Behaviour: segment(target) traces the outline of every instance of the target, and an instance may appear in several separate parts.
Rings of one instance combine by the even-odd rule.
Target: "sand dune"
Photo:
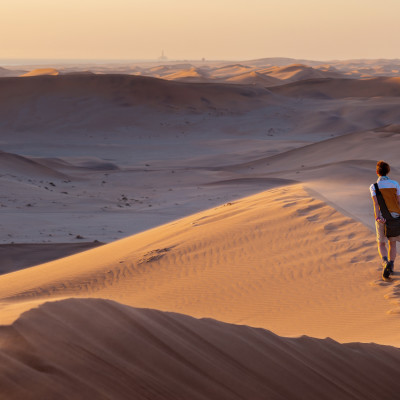
[[[171,73],[172,74],[163,75],[162,79],[173,80],[179,80],[189,82],[204,82],[209,81],[209,78],[207,72],[199,68],[193,67],[189,68],[191,69],[186,69]]]
[[[320,61],[300,59],[297,59],[285,57],[270,57],[268,58],[263,58],[252,60],[247,61],[246,63],[250,65],[259,66],[276,66],[280,67],[289,65],[294,64],[303,64],[312,66],[321,64],[321,62]]]
[[[215,78],[220,79],[224,79],[251,72],[253,68],[249,66],[240,64],[231,64],[227,65],[219,66],[217,67],[212,69],[212,76]]]
[[[240,175],[242,179],[246,177],[270,177],[288,179],[304,182],[308,187],[312,188],[331,202],[334,206],[373,229],[373,218],[370,198],[367,190],[370,184],[376,180],[375,169],[376,162],[380,159],[385,159],[390,163],[394,178],[400,173],[400,165],[398,155],[398,150],[400,143],[399,129],[398,125],[389,125],[389,126],[365,132],[357,132],[315,143],[275,155],[258,159],[245,163],[223,167],[223,169]]]
[[[268,76],[255,71],[250,72],[242,74],[226,79],[226,82],[246,84],[255,84],[267,86],[274,85],[278,85],[282,83],[281,81],[273,77]]]
[[[4,72],[9,76],[19,76],[27,72],[27,70],[34,71],[47,70],[51,73],[55,71],[64,74],[75,73],[81,71],[90,71],[97,74],[121,74],[150,76],[160,78],[169,74],[177,74],[181,71],[197,68],[208,71],[211,79],[218,80],[253,71],[260,72],[266,69],[278,70],[293,65],[314,68],[312,77],[317,78],[318,70],[325,72],[324,77],[339,77],[331,73],[339,74],[353,78],[363,78],[383,76],[392,77],[400,76],[400,60],[371,59],[347,60],[328,60],[323,62],[314,60],[310,60],[287,58],[265,58],[256,60],[239,60],[234,63],[230,61],[195,60],[185,61],[166,61],[161,64],[157,61],[150,62],[90,63],[85,62],[64,64],[60,63],[54,63],[50,65],[29,65],[23,66],[23,71],[19,65],[13,66],[7,65]],[[0,76],[6,76],[2,74],[0,69]],[[330,75],[326,75],[329,71]]]
[[[375,284],[379,277],[374,239],[369,230],[353,220],[342,215],[321,201],[313,199],[301,187],[296,185],[275,189],[218,207],[92,250],[33,268],[2,276],[0,282],[2,323],[9,323],[34,305],[48,300],[72,297],[99,297],[114,300],[135,307],[143,307],[177,312],[198,317],[209,317],[228,322],[263,327],[281,335],[296,335],[305,334],[316,337],[329,336],[341,341],[375,341],[379,343],[399,344],[398,321],[386,313],[398,309],[385,299],[386,289]],[[365,310],[366,301],[371,305],[366,315]],[[383,331],[379,328],[383,323],[388,328]]]
[[[350,133],[349,134],[315,143],[282,153],[275,156],[268,157],[231,167],[237,169],[254,167],[262,168],[264,172],[270,170],[276,172],[293,170],[297,171],[301,168],[309,168],[326,164],[351,160],[368,160],[375,164],[378,159],[385,159],[390,160],[393,167],[400,168],[399,160],[397,154],[400,143],[399,129],[397,125],[391,125],[384,128],[378,128],[372,131]]]
[[[380,77],[361,80],[351,79],[314,79],[296,82],[270,89],[275,93],[287,96],[295,97],[310,98],[335,99],[353,97],[363,97],[367,98],[378,97],[400,97],[400,78],[394,78]]]
[[[136,76],[118,75],[63,75],[61,76],[36,76],[23,79],[15,78],[4,78],[0,80],[0,103],[2,107],[1,115],[7,120],[11,120],[11,126],[26,130],[33,128],[35,124],[43,126],[48,122],[58,127],[69,123],[64,112],[68,112],[68,118],[78,117],[79,121],[96,118],[101,126],[118,124],[115,117],[124,112],[121,123],[126,124],[126,119],[132,120],[131,107],[139,106],[155,107],[160,110],[169,111],[187,111],[192,112],[217,111],[238,112],[256,108],[275,101],[275,97],[267,89],[235,85],[213,84],[201,85]],[[99,107],[107,107],[107,111],[96,113]],[[82,112],[87,108],[91,109],[89,114]]]
[[[185,69],[189,69],[193,66],[190,64],[185,63],[183,64],[161,65],[153,66],[149,67],[149,71],[154,73],[158,73],[160,78],[163,74],[167,73],[171,73],[171,71],[173,71]]]
[[[4,177],[5,174],[10,175],[21,175],[25,177],[28,170],[30,177],[36,178],[40,177],[45,178],[57,178],[62,179],[68,177],[54,169],[45,166],[37,162],[30,158],[21,156],[16,154],[8,153],[0,150],[0,163],[1,173]]]
[[[261,73],[280,80],[280,81],[291,82],[299,81],[308,79],[331,78],[338,78],[344,76],[338,72],[326,71],[318,69],[313,68],[305,65],[299,64],[294,64],[289,66],[279,67],[273,67],[258,71]]]
[[[148,69],[142,72],[146,75],[163,78],[169,80],[181,80],[197,82],[219,82],[242,83],[263,85],[267,84],[271,85],[275,85],[307,79],[326,78],[341,78],[345,76],[338,70],[332,67],[323,66],[319,68],[315,68],[301,64],[294,64],[283,66],[278,66],[258,67],[240,64],[231,64],[219,66],[201,66],[197,67],[192,65],[178,65],[161,66]]]
[[[25,73],[20,76],[25,77],[36,76],[49,75],[53,75],[53,76],[61,74],[59,72],[59,71],[53,68],[39,68],[41,69],[36,69],[29,72]]]
[[[9,69],[1,67],[0,68],[0,77],[16,77],[21,75],[25,73],[26,71],[18,69]]]
[[[266,174],[268,179],[274,174],[284,173],[283,179],[302,181],[305,176],[300,168],[305,162],[287,159],[287,173],[279,167],[247,169],[221,168],[227,166],[255,162],[286,151],[349,132],[360,131],[399,121],[399,98],[339,99],[323,102],[313,99],[284,97],[255,86],[218,84],[205,85],[117,75],[71,76],[62,75],[0,80],[2,150],[22,156],[69,178],[58,179],[38,172],[27,162],[22,166],[8,169],[1,181],[4,189],[3,226],[1,243],[76,242],[76,236],[80,235],[91,241],[109,242],[233,199],[266,189],[255,174]],[[341,172],[331,170],[334,176],[355,173],[356,166],[340,164]],[[208,186],[209,183],[236,180],[241,183],[240,193],[232,184]],[[348,160],[357,159],[358,153],[353,155],[346,149]],[[319,167],[327,162],[322,159],[311,164]],[[362,201],[362,195],[353,194],[358,201]],[[329,177],[321,176],[314,178],[320,181]],[[56,184],[57,188],[48,187],[49,182]],[[329,173],[325,166],[319,173]],[[329,151],[321,149],[322,153],[330,156]],[[29,219],[29,230],[25,227]]]
[[[94,399],[240,399],[351,399],[396,398],[400,386],[395,379],[400,362],[400,349],[370,344],[340,344],[330,339],[318,340],[306,337],[292,339],[279,337],[265,330],[243,326],[231,325],[212,320],[198,320],[182,315],[128,307],[111,301],[74,299],[44,305],[25,314],[11,326],[0,329],[0,349],[1,365],[0,390],[6,399],[41,399],[45,398]]]

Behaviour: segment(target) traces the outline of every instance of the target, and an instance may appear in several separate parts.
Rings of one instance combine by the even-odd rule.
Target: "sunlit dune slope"
[[[249,72],[242,74],[236,75],[225,80],[232,83],[251,84],[257,84],[266,86],[271,85],[278,85],[282,83],[279,79],[262,74],[255,71],[251,71],[253,72]]]
[[[317,98],[335,99],[355,97],[364,97],[368,98],[375,97],[400,97],[400,77],[376,77],[378,78],[360,79],[312,79],[295,82],[271,88],[274,93],[292,97]]]
[[[189,68],[191,69],[185,69],[171,73],[171,74],[164,75],[162,78],[164,79],[171,80],[182,80],[188,82],[206,82],[209,78],[207,72],[199,68],[193,67]]]
[[[232,64],[230,65],[225,65],[216,67],[218,68],[213,68],[212,71],[212,75],[216,78],[227,78],[233,76],[239,75],[250,72],[254,69],[246,65],[238,64]]]
[[[287,82],[293,82],[307,79],[330,78],[338,78],[344,76],[337,72],[330,71],[326,71],[313,68],[309,66],[301,64],[293,64],[288,66],[278,67],[272,67],[260,70],[259,71],[260,73],[265,74],[271,77]]]
[[[29,72],[25,73],[20,76],[24,77],[39,76],[44,75],[51,75],[56,76],[54,75],[59,75],[59,71],[53,68],[39,68],[41,69],[36,69]]]
[[[32,268],[1,276],[0,281],[1,305],[1,323],[10,323],[21,313],[44,301],[72,297],[97,297],[114,300],[129,305],[177,312],[199,317],[209,317],[228,322],[263,327],[282,335],[294,335],[305,334],[317,337],[330,336],[341,341],[374,341],[384,343],[400,343],[399,321],[387,312],[396,313],[397,308],[384,298],[387,291],[379,286],[379,272],[373,234],[362,225],[341,214],[321,201],[313,199],[300,185],[274,189],[185,218],[177,221],[77,255]],[[383,322],[388,329],[379,329]]]
[[[12,325],[0,328],[0,388],[3,398],[24,400],[57,398],[74,399],[198,399],[261,399],[284,400],[323,399],[342,400],[395,399],[400,388],[396,376],[400,362],[400,350],[392,347],[369,344],[340,344],[330,339],[321,340],[305,337],[293,339],[279,337],[265,330],[223,323],[213,320],[197,320],[184,315],[129,307],[114,302],[97,299],[70,299],[61,302],[49,303],[28,312]]]

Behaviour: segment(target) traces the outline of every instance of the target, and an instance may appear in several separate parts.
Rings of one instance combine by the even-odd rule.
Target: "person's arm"
[[[380,217],[380,210],[378,201],[376,196],[374,196],[372,197],[374,208],[374,210],[375,220],[381,223],[385,223],[387,221],[382,217]],[[400,201],[400,196],[398,196],[398,200]],[[400,205],[400,202],[399,203]]]

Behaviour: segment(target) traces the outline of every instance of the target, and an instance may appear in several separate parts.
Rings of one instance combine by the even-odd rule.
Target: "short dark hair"
[[[378,162],[376,168],[376,173],[380,176],[385,176],[390,172],[390,168],[389,164],[381,160],[379,161]]]

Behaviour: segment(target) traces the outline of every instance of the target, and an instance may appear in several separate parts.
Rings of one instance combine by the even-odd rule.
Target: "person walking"
[[[374,183],[370,187],[370,191],[373,202],[375,219],[376,234],[376,238],[378,246],[378,251],[381,258],[383,267],[382,274],[383,279],[388,279],[393,272],[394,268],[394,264],[396,257],[396,245],[397,241],[400,241],[400,236],[391,237],[387,238],[385,235],[385,225],[386,221],[382,214],[378,201]],[[376,171],[378,177],[377,182],[378,188],[382,195],[388,209],[392,217],[396,218],[400,217],[400,186],[398,182],[391,179],[387,176],[390,171],[390,165],[382,160],[377,162]],[[388,241],[388,250],[386,244]]]

